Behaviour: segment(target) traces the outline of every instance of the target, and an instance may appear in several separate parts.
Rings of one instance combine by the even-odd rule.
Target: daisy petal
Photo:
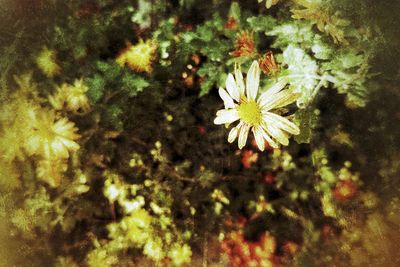
[[[241,127],[243,123],[244,122],[240,122],[236,127],[233,127],[229,133],[228,138],[228,142],[231,143],[235,141],[238,135],[239,131],[239,130]]]
[[[214,124],[220,124],[231,123],[239,119],[239,116],[236,109],[223,109],[225,110],[220,110],[217,112],[217,116],[214,121]]]
[[[255,100],[258,91],[260,76],[260,69],[257,61],[253,61],[253,62],[247,74],[246,81],[246,90],[247,98],[253,100]]]
[[[268,90],[261,94],[261,95],[259,98],[258,103],[262,106],[266,104],[272,100],[276,94],[284,88],[287,84],[287,79],[284,79],[279,81],[269,88]]]
[[[51,151],[56,152],[57,152],[57,156],[58,155],[62,158],[68,158],[69,156],[68,150],[67,149],[61,141],[57,140],[56,140],[50,143],[50,145]]]
[[[258,147],[261,151],[264,151],[265,147],[265,142],[263,137],[262,132],[263,131],[260,126],[256,126],[252,128],[252,131],[254,135],[256,143]]]
[[[263,114],[263,119],[268,122],[274,124],[277,128],[281,128],[281,129],[294,135],[298,135],[300,132],[300,131],[297,125],[290,121],[286,118],[270,112],[267,112]]]
[[[250,126],[246,124],[243,124],[240,128],[239,132],[239,136],[238,145],[239,149],[242,149],[246,144],[247,139]]]
[[[236,62],[235,64],[235,71],[234,71],[236,83],[239,90],[240,95],[244,95],[245,91],[245,88],[244,81],[240,66]]]
[[[59,139],[58,137],[58,141],[60,141],[64,146],[70,150],[74,151],[79,150],[80,147],[79,144],[72,140],[67,138],[60,137]]]
[[[300,94],[296,93],[293,93],[287,90],[284,90],[274,95],[273,99],[263,105],[260,104],[264,111],[266,111],[277,108],[285,106],[290,104],[297,100],[299,98]]]
[[[219,94],[222,100],[224,101],[224,105],[226,109],[233,108],[235,107],[235,105],[232,98],[230,96],[223,88],[219,88]]]
[[[289,95],[282,99],[276,103],[276,108],[280,108],[281,107],[286,106],[296,101],[301,95],[301,93],[296,93],[290,92]]]
[[[230,72],[226,80],[226,87],[228,92],[232,98],[238,102],[239,102],[240,98],[240,95],[239,90],[236,83],[234,78],[232,74]]]
[[[263,137],[270,146],[274,148],[278,148],[279,147],[277,143],[273,140],[272,139],[265,131],[262,127],[261,129],[261,132]]]
[[[265,125],[264,129],[268,132],[268,134],[274,138],[280,143],[283,145],[287,146],[289,143],[288,136],[280,129],[270,124],[267,125],[263,124]]]

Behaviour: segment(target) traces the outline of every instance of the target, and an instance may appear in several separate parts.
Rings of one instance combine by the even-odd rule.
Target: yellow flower
[[[74,111],[75,112],[79,110],[86,111],[90,108],[88,97],[86,95],[87,90],[88,92],[88,87],[84,84],[83,79],[76,79],[73,86],[65,83],[58,87],[56,93],[53,95],[49,96],[49,101],[52,106],[57,110],[61,110],[65,108],[70,111]]]
[[[39,68],[46,76],[50,78],[57,74],[59,74],[61,70],[60,66],[57,64],[56,59],[56,52],[45,47],[44,47],[37,57],[36,59],[36,63]]]
[[[156,43],[152,40],[148,40],[145,42],[142,40],[140,40],[139,43],[133,46],[132,44],[128,43],[128,47],[124,49],[116,59],[116,62],[121,66],[128,65],[129,68],[137,72],[143,72],[152,73],[152,63],[155,58],[156,47]]]
[[[48,98],[49,102],[55,110],[61,110],[65,108],[66,100],[66,93],[68,90],[68,84],[64,83],[62,85],[57,87],[56,92],[54,95],[49,95]]]
[[[17,92],[13,93],[18,96],[25,96],[30,95],[34,98],[38,98],[37,86],[36,85],[33,81],[32,76],[32,72],[28,72],[23,74],[16,76],[18,75],[14,75],[13,79],[14,77],[15,82],[18,86],[19,90]]]
[[[101,247],[97,238],[94,242],[96,246],[96,248],[90,251],[87,255],[85,260],[88,267],[96,267],[100,266],[105,267],[110,267],[114,266],[118,262],[118,258],[108,249],[107,245]]]
[[[176,243],[173,246],[170,250],[168,254],[175,266],[180,266],[191,261],[192,253],[191,248],[186,244],[181,245]]]
[[[79,130],[75,127],[74,123],[65,118],[57,119],[55,113],[51,111],[42,110],[37,116],[37,121],[31,134],[27,141],[26,147],[30,154],[40,155],[47,159],[69,158],[69,152],[73,152],[79,149],[79,144],[75,142],[80,136],[75,132]]]
[[[300,132],[297,126],[286,118],[274,113],[273,110],[287,105],[297,100],[299,95],[286,90],[282,90],[287,84],[287,80],[280,80],[264,93],[257,99],[260,75],[260,69],[257,61],[254,61],[251,66],[247,74],[245,86],[242,74],[239,68],[235,66],[235,77],[231,74],[228,75],[226,82],[227,91],[221,87],[219,90],[219,96],[223,99],[225,108],[217,112],[217,116],[214,121],[215,124],[229,124],[239,120],[239,124],[230,131],[228,138],[228,142],[232,143],[238,136],[238,147],[241,149],[245,146],[247,139],[250,128],[254,135],[257,146],[262,151],[264,150],[266,141],[272,147],[277,148],[279,143],[287,146],[289,142],[289,134],[297,135]]]
[[[25,156],[23,146],[30,133],[35,123],[37,110],[41,107],[29,98],[33,96],[24,93],[22,88],[10,97],[8,103],[0,107],[0,154],[2,159],[10,162],[16,158],[24,160]],[[29,89],[26,89],[27,92]]]
[[[149,239],[146,243],[143,249],[143,254],[156,261],[158,261],[162,260],[165,256],[165,254],[163,250],[163,244],[161,239],[160,238],[157,238],[153,239]]]
[[[121,225],[126,232],[126,237],[133,243],[139,246],[144,245],[151,235],[151,231],[152,229],[151,225],[153,218],[146,210],[141,208],[142,209],[137,209],[132,212],[130,216],[126,216],[121,220]]]
[[[84,84],[83,79],[79,79],[81,80],[75,80],[74,85],[70,87],[70,90],[67,97],[67,106],[72,110],[77,110],[80,108],[84,109],[82,110],[87,110],[89,107],[89,103],[86,94],[89,88]]]
[[[46,182],[50,185],[50,186],[55,187],[59,186],[64,173],[67,169],[67,165],[65,161],[61,159],[46,159],[44,160],[40,160],[38,163],[36,170],[37,177]]]

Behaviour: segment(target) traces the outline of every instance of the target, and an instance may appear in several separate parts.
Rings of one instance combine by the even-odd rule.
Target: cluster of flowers
[[[31,82],[32,78],[30,74],[15,78],[19,88],[11,97],[8,105],[2,107],[1,117],[2,127],[0,134],[2,161],[6,161],[1,166],[9,166],[12,170],[14,160],[24,160],[28,157],[35,157],[36,161],[36,172],[38,177],[50,185],[54,187],[58,186],[67,167],[67,160],[71,154],[77,151],[80,147],[77,141],[81,136],[77,133],[78,129],[73,122],[56,111],[56,108],[52,109],[48,108],[45,104],[46,100],[36,94],[35,84]],[[85,109],[89,107],[88,101],[86,97],[83,83],[80,81],[73,86],[62,85],[63,90],[59,90],[56,96],[50,96],[49,100],[54,106],[57,101],[67,103],[67,110],[72,110]],[[17,171],[12,177],[18,178]]]
[[[69,111],[76,112],[80,111],[85,112],[89,110],[90,106],[88,98],[86,94],[89,88],[84,84],[83,79],[76,79],[73,85],[68,84],[64,83],[56,89],[56,94],[49,96],[49,101],[55,110],[65,110]]]
[[[230,232],[226,237],[221,243],[221,248],[223,252],[227,255],[232,266],[237,267],[262,267],[271,267],[279,265],[279,258],[275,254],[277,245],[276,241],[274,237],[266,233],[262,234],[258,241],[253,242],[246,240],[244,236],[243,229],[244,223],[238,223],[239,229],[234,231]]]

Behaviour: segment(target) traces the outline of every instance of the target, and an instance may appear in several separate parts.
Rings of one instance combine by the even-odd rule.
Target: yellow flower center
[[[261,118],[262,118],[261,114],[261,110],[259,106],[254,100],[249,100],[251,101],[244,102],[240,104],[237,108],[238,113],[241,120],[242,120],[246,123],[251,125],[252,126],[259,125],[261,122]]]

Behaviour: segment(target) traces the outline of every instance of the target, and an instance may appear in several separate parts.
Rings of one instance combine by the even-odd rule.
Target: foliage
[[[399,163],[400,132],[397,108],[399,95],[396,77],[381,74],[384,49],[388,30],[379,28],[380,23],[355,19],[369,8],[365,3],[358,9],[359,1],[293,0],[200,1],[196,0],[162,1],[127,0],[63,1],[42,0],[38,1],[6,1],[1,16],[0,113],[0,218],[1,266],[231,266],[399,266],[400,260],[396,246],[399,240]],[[259,94],[266,92],[275,84],[287,84],[287,90],[277,91],[280,96],[290,95],[295,104],[275,106],[274,112],[294,122],[297,135],[287,142],[288,134],[282,133],[286,146],[273,148],[269,143],[261,153],[253,139],[241,150],[226,142],[227,129],[213,125],[216,111],[222,108],[223,102],[218,97],[218,87],[226,88],[231,74],[246,70],[258,60],[261,70]]]

